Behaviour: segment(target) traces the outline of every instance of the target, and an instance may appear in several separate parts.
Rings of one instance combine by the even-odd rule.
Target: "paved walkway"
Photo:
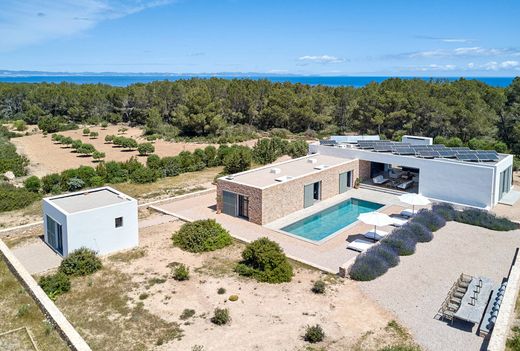
[[[156,207],[171,213],[175,214],[190,220],[196,220],[210,218],[215,219],[229,231],[233,237],[246,242],[250,242],[261,237],[267,237],[279,243],[289,257],[331,273],[338,273],[339,267],[356,257],[357,253],[346,249],[347,242],[361,237],[360,234],[374,228],[362,223],[358,223],[348,228],[324,243],[319,245],[295,238],[264,226],[260,226],[242,219],[223,214],[217,214],[215,207],[215,192],[205,195],[171,203],[165,203]],[[363,189],[353,189],[345,193],[324,201],[317,206],[313,210],[317,211],[323,208],[351,197],[382,203],[388,205],[381,211],[388,214],[399,213],[405,205],[398,201],[397,196]],[[308,208],[290,216],[295,220],[310,213]],[[391,227],[380,229],[391,231]]]
[[[62,258],[57,254],[46,244],[40,239],[39,239],[12,249],[12,252],[15,256],[30,274],[38,274],[57,267],[61,264]]]

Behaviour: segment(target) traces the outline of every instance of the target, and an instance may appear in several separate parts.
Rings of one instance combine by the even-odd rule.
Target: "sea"
[[[181,79],[200,78],[209,78],[238,79],[242,78],[255,79],[265,79],[274,82],[285,82],[306,84],[313,85],[321,85],[334,87],[341,86],[362,87],[372,82],[381,82],[392,77],[388,76],[285,76],[275,75],[273,76],[265,75],[258,76],[236,75],[141,75],[100,75],[22,75],[0,76],[0,82],[21,83],[38,83],[42,82],[55,83],[66,82],[80,84],[105,84],[114,86],[123,87],[138,83],[146,83],[165,80],[173,81]],[[465,79],[473,79],[481,81],[491,86],[498,87],[506,87],[511,84],[514,77],[465,77]],[[455,81],[461,77],[406,77],[397,77],[403,79],[412,79],[416,78],[428,81],[432,80]]]

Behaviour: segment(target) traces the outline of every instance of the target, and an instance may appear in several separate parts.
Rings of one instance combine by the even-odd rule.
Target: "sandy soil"
[[[11,139],[11,142],[16,146],[19,153],[27,156],[31,161],[29,168],[29,173],[39,176],[55,172],[60,172],[66,169],[86,165],[95,166],[96,164],[91,157],[83,157],[73,153],[71,149],[53,142],[50,135],[44,138],[41,133],[38,133],[30,135]],[[139,155],[137,151],[125,151],[110,144],[105,144],[104,137],[109,134],[118,135],[118,129],[122,126],[117,126],[109,125],[106,130],[102,130],[101,127],[89,127],[90,131],[95,131],[99,133],[98,139],[91,139],[87,136],[82,135],[82,128],[70,131],[60,132],[60,134],[81,140],[85,143],[91,143],[98,151],[105,152],[106,156],[106,161],[124,161],[129,159],[130,157]],[[182,151],[192,151],[198,148],[203,148],[209,144],[177,142],[169,142],[162,140],[157,140],[155,143],[156,154],[162,157],[176,155]],[[142,130],[138,128],[129,128],[123,136],[135,138],[139,143],[146,142],[142,136]],[[141,161],[145,162],[147,157],[138,157]]]
[[[300,350],[306,345],[301,336],[306,325],[320,323],[328,336],[322,344],[328,350],[340,350],[351,349],[369,334],[373,340],[385,333],[385,327],[393,317],[363,295],[355,282],[341,279],[304,268],[297,268],[295,277],[291,283],[274,285],[258,283],[248,279],[238,277],[232,270],[244,245],[240,244],[209,254],[190,254],[172,246],[170,236],[180,225],[179,221],[142,229],[140,246],[146,249],[146,256],[127,262],[117,263],[116,268],[131,275],[137,288],[128,293],[131,299],[139,301],[139,296],[144,293],[150,296],[143,300],[145,309],[167,321],[180,323],[183,330],[182,340],[172,341],[157,348],[161,350],[189,350],[195,345],[203,345],[205,350]],[[229,325],[221,327],[213,325],[209,320],[215,307],[227,307],[233,320]],[[178,282],[171,278],[171,263],[182,262],[190,267],[190,281]],[[310,290],[312,282],[321,278],[328,280],[328,292],[324,295],[315,295]],[[196,310],[195,316],[184,321],[179,318],[185,308]],[[166,278],[165,282],[150,286],[149,282],[152,277]],[[234,293],[239,296],[238,302],[230,302],[227,298]],[[225,287],[226,293],[221,295],[217,294],[218,287]],[[384,342],[391,342],[393,338],[386,336]],[[381,341],[377,341],[378,348]]]

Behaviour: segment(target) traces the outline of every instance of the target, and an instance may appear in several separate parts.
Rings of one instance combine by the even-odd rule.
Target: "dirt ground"
[[[17,148],[18,153],[26,155],[31,161],[28,172],[32,175],[43,176],[43,175],[85,165],[95,166],[96,164],[91,157],[84,157],[72,152],[71,148],[53,142],[50,135],[43,137],[42,133],[36,133],[30,135],[11,139],[11,141]],[[91,139],[87,136],[82,135],[83,127],[75,130],[60,132],[60,134],[81,140],[85,143],[91,143],[98,151],[105,152],[106,156],[106,161],[124,161],[133,156],[137,157],[145,163],[147,157],[139,157],[136,151],[126,151],[111,144],[106,144],[104,140],[105,136],[110,134],[117,135],[118,129],[123,126],[111,125],[105,130],[98,126],[88,128],[91,130],[99,133],[98,139]],[[154,142],[156,154],[162,157],[176,155],[182,151],[192,151],[198,148],[203,148],[209,144],[178,142],[169,142],[162,140],[158,140]],[[146,142],[142,136],[142,130],[138,128],[127,127],[128,131],[122,136],[135,138],[139,143]]]
[[[292,282],[281,284],[267,284],[240,277],[232,271],[244,246],[241,242],[213,253],[193,254],[172,247],[170,236],[182,223],[177,221],[142,229],[140,233],[140,248],[104,259],[104,269],[91,277],[74,279],[72,291],[57,299],[57,304],[94,350],[126,350],[139,349],[170,350],[191,350],[201,346],[200,350],[310,350],[302,337],[306,325],[321,324],[327,337],[312,350],[376,350],[387,345],[411,343],[409,334],[393,320],[393,316],[365,297],[355,282],[338,278],[295,264],[295,275]],[[225,326],[216,326],[209,321],[216,307],[229,308],[231,323]],[[182,282],[176,281],[171,276],[171,267],[180,262],[190,268],[190,280]],[[144,325],[130,318],[120,319],[121,300],[131,311],[139,307]],[[319,278],[327,282],[327,291],[323,296],[311,292],[312,283]],[[155,335],[150,330],[161,329],[175,329],[175,336],[167,337]],[[185,310],[193,310],[192,316],[180,318]],[[109,302],[102,303],[100,295],[111,296]],[[238,301],[230,302],[229,295],[238,295]],[[218,294],[219,287],[227,291],[223,294]],[[105,330],[97,331],[98,326],[104,326]],[[111,284],[106,287],[108,278]]]

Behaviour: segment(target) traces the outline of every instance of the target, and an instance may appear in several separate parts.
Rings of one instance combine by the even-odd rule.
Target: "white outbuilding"
[[[110,187],[106,186],[99,188],[45,198],[43,200],[44,232],[44,239],[46,243],[62,256],[65,257],[78,248],[85,247],[92,249],[101,255],[109,254],[118,251],[138,246],[138,220],[137,201],[130,197]]]

